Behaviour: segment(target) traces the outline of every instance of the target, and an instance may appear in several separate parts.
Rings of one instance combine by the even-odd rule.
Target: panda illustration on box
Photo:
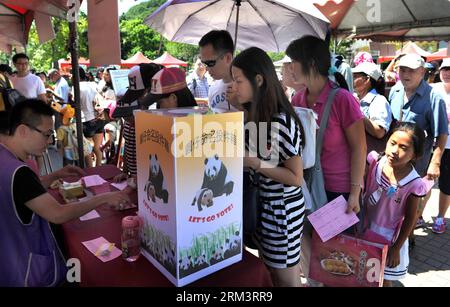
[[[220,196],[224,194],[229,195],[233,192],[234,182],[230,178],[227,169],[225,165],[219,158],[217,154],[212,157],[205,159],[205,168],[202,186],[201,189],[210,189],[213,193],[213,198]]]
[[[152,202],[155,202],[156,200],[155,195],[155,188],[149,181],[148,183],[143,190],[147,192],[147,198],[148,200],[152,200]]]
[[[149,177],[146,185],[144,189],[147,193],[147,198],[155,203],[155,197],[162,199],[164,203],[168,203],[169,194],[165,186],[164,176],[159,162],[156,154],[150,154],[149,157],[150,162],[149,171]]]
[[[205,188],[203,188],[198,191],[191,205],[193,206],[196,205],[198,206],[198,211],[202,211],[203,210],[202,206],[211,207],[213,204],[213,194],[212,190]]]

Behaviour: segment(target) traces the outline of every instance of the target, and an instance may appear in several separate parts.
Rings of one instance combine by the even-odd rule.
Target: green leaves
[[[137,5],[133,7],[126,13],[120,17],[121,50],[121,55],[122,59],[126,59],[132,56],[139,51],[143,52],[146,57],[154,59],[160,56],[166,50],[175,57],[188,62],[192,64],[194,56],[198,54],[199,50],[198,46],[166,41],[161,35],[144,24],[144,20],[154,11],[166,1],[164,0],[151,0]],[[71,53],[68,48],[69,28],[67,20],[52,18],[56,37],[53,41],[40,44],[34,23],[30,30],[28,43],[26,51],[30,58],[31,67],[39,71],[46,71],[53,67],[57,67],[57,61],[60,59],[67,59]],[[87,59],[89,55],[88,44],[88,22],[87,17],[82,11],[77,24],[78,28],[78,36],[79,56]],[[10,56],[0,53],[0,58],[4,64],[9,61]]]
[[[51,41],[41,44],[40,43],[34,22],[30,30],[27,48],[27,53],[30,58],[31,67],[36,69],[38,71],[46,71],[55,65],[57,66],[57,61],[62,58],[64,59],[68,57],[70,53],[68,47],[69,28],[68,21],[55,18],[52,18],[52,21],[56,37]],[[88,58],[87,29],[87,19],[85,15],[81,14],[78,23],[78,34],[79,56]]]
[[[132,19],[128,20],[122,20],[120,24],[121,44],[122,58],[127,59],[139,51],[143,52],[146,57],[153,59],[159,56],[158,51],[160,44],[160,35],[146,25],[139,19]]]
[[[151,0],[134,6],[131,8],[125,13],[120,16],[120,21],[134,19],[138,19],[142,22],[153,12],[164,3],[167,2],[164,0]],[[130,0],[125,0],[128,1]]]

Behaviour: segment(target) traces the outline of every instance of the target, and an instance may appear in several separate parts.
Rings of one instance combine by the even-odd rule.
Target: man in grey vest
[[[66,266],[61,252],[51,231],[49,223],[60,224],[83,215],[103,204],[118,206],[130,201],[125,192],[112,192],[76,203],[61,205],[48,193],[46,188],[55,180],[75,175],[85,175],[81,169],[71,166],[62,169],[56,172],[41,178],[24,162],[32,155],[41,156],[50,142],[53,131],[52,108],[41,101],[36,99],[29,99],[15,105],[12,109],[9,118],[9,136],[2,136],[0,147],[0,232],[2,236],[0,243],[0,286],[56,286],[64,281],[66,272]]]

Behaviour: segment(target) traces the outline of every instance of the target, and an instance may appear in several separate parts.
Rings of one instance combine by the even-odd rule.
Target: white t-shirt
[[[17,77],[17,76],[9,78],[12,82],[14,87],[20,94],[29,99],[38,98],[38,95],[46,94],[46,90],[44,84],[40,78],[32,73],[28,73],[28,75],[24,77]]]
[[[446,104],[446,108],[448,120],[449,124],[448,122],[449,135],[450,133],[450,94],[447,94],[447,93],[442,82],[438,83],[434,83],[430,85],[439,90],[444,98],[445,104]],[[450,134],[447,140],[446,149],[450,149]]]
[[[228,102],[226,99],[226,92],[228,87],[232,83],[224,83],[223,80],[215,80],[212,84],[209,89],[208,98],[208,102],[209,106],[214,112],[219,113],[233,112],[238,110],[230,104]]]
[[[62,98],[66,104],[68,102],[69,96],[70,88],[67,82],[64,78],[65,77],[60,77],[60,79],[56,82],[55,87],[55,94]]]
[[[86,122],[95,119],[95,114],[94,103],[95,97],[97,93],[96,86],[97,86],[95,82],[90,82],[84,81],[80,83],[80,100],[81,110],[82,122]]]
[[[362,112],[366,118],[368,118],[383,128],[388,132],[390,128],[392,120],[392,112],[389,103],[386,98],[382,95],[378,94],[375,90],[371,90],[371,91],[367,93],[363,99],[361,99],[360,106]]]

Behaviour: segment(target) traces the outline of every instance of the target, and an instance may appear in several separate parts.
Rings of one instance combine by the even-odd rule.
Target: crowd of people
[[[253,177],[258,173],[260,190],[261,222],[253,238],[263,260],[270,272],[275,286],[301,286],[301,275],[307,276],[308,264],[305,260],[311,235],[306,226],[311,207],[306,202],[303,181],[311,175],[310,169],[303,168],[302,154],[305,144],[305,130],[295,108],[299,107],[311,109],[317,114],[317,124],[326,116],[328,121],[324,129],[323,144],[318,156],[324,179],[323,189],[329,202],[341,195],[347,200],[347,212],[367,212],[369,229],[390,242],[384,278],[387,287],[391,281],[406,277],[409,260],[408,252],[414,244],[412,233],[422,223],[421,216],[429,195],[421,178],[440,181],[439,212],[432,228],[437,235],[446,231],[445,216],[450,200],[450,144],[448,140],[450,112],[450,59],[444,59],[439,66],[440,82],[430,84],[425,60],[418,55],[409,54],[396,58],[384,73],[368,53],[357,53],[352,68],[341,56],[331,54],[325,40],[311,36],[305,36],[291,42],[286,50],[286,56],[281,62],[281,81],[274,64],[265,51],[255,47],[244,50],[235,56],[235,48],[231,35],[225,30],[214,30],[205,34],[199,43],[200,52],[192,72],[188,76],[179,68],[168,68],[155,64],[139,64],[129,71],[129,88],[123,97],[116,96],[110,74],[114,67],[99,70],[100,79],[97,83],[80,68],[80,104],[83,126],[86,165],[97,166],[103,164],[105,149],[114,145],[122,125],[124,139],[123,172],[113,180],[120,181],[137,175],[134,109],[191,107],[204,103],[215,113],[243,111],[245,123],[255,123],[258,130],[262,123],[276,123],[277,129],[270,130],[267,149],[275,143],[275,148],[265,152],[248,134],[245,139],[244,169]],[[51,180],[82,170],[70,164],[79,158],[68,149],[73,146],[75,133],[69,84],[58,70],[50,70],[47,76],[54,84],[51,94],[62,103],[58,112],[47,103],[47,94],[43,80],[29,71],[29,58],[24,54],[16,54],[12,59],[18,73],[14,76],[2,70],[0,76],[25,98],[8,109],[7,102],[3,103],[0,155],[0,172],[3,203],[11,205],[0,207],[1,229],[6,232],[16,231],[11,240],[0,241],[1,250],[11,250],[0,265],[7,270],[0,279],[6,285],[42,285],[49,281],[35,276],[30,281],[27,269],[27,255],[38,252],[32,242],[45,241],[47,245],[42,247],[47,255],[54,255],[58,249],[45,224],[60,223],[79,216],[104,203],[118,204],[129,200],[125,192],[105,194],[73,206],[60,206],[45,190]],[[30,157],[41,155],[50,143],[56,127],[59,145],[69,166],[42,178],[26,165]],[[19,193],[19,186],[31,187],[27,193]],[[394,81],[395,85],[387,92],[385,83]],[[60,273],[56,264],[50,271]],[[35,212],[38,218],[29,220]],[[270,157],[277,154],[276,162]]]

